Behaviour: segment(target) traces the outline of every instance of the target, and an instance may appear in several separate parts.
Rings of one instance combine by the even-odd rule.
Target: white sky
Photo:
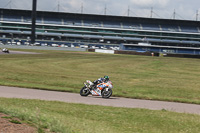
[[[128,14],[128,9],[130,9],[129,14],[129,16],[144,17],[150,17],[151,15],[151,8],[153,8],[153,17],[156,18],[163,18],[172,19],[173,17],[174,9],[176,13],[176,19],[196,20],[196,13],[198,9],[199,14],[198,19],[200,22],[200,0],[37,0],[37,10],[50,11],[70,12],[77,13],[81,13],[81,7],[83,4],[83,13],[92,14],[104,14],[105,12],[105,6],[106,8],[106,14],[109,15],[127,16]],[[32,0],[0,0],[0,8],[24,9],[31,10],[32,6]]]

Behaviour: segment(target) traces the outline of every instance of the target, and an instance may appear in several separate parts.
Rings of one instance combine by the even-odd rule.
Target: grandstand
[[[97,15],[88,14],[68,13],[40,11],[37,12],[36,27],[36,44],[43,45],[49,45],[56,44],[59,46],[63,45],[68,46],[75,46],[86,45],[90,47],[106,48],[110,48],[109,46],[113,45],[117,47],[121,44],[121,50],[131,50],[141,52],[145,52],[147,51],[152,52],[167,53],[190,54],[200,55],[200,22],[198,21],[181,20],[163,19],[147,18],[135,17],[119,16]],[[30,43],[31,29],[31,11],[27,10],[7,9],[0,9],[0,41],[3,43],[18,42],[23,45]]]

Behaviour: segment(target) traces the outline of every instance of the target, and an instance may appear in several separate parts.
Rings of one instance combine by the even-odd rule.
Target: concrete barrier
[[[99,49],[95,49],[95,52],[99,53],[103,53],[114,54],[114,50],[107,50]]]

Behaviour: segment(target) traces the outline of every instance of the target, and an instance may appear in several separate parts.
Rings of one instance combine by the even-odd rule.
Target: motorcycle
[[[94,85],[94,83],[89,80],[85,80],[87,81],[83,83],[84,85],[84,86],[80,91],[80,95],[83,96],[89,96],[87,95],[92,94],[94,96],[102,96],[102,98],[108,98],[112,95],[112,91],[113,85],[111,81],[109,81],[105,83],[100,83],[96,85]]]
[[[9,50],[7,48],[3,48],[2,51],[2,52],[7,53],[9,53]]]

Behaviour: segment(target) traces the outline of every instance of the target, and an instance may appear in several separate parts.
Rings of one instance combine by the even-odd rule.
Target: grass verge
[[[43,129],[47,128],[54,132],[68,133],[72,132],[81,133],[99,133],[103,132],[110,133],[127,133],[131,132],[144,133],[146,132],[151,133],[167,133],[171,132],[176,133],[198,133],[200,130],[200,116],[198,115],[188,114],[169,112],[165,110],[158,111],[154,111],[142,109],[117,108],[113,107],[93,106],[81,104],[75,104],[59,102],[54,102],[35,100],[11,99],[4,98],[0,98],[0,112],[7,113],[22,120],[31,122],[36,126]]]
[[[28,51],[38,52],[42,54],[28,55],[0,55],[0,66],[1,70],[0,79],[0,85],[24,87],[39,89],[44,89],[79,93],[79,91],[83,85],[82,83],[87,79],[94,80],[105,75],[109,75],[111,80],[114,84],[113,95],[117,96],[142,99],[148,99],[193,103],[200,104],[200,64],[199,59],[175,58],[149,57],[144,56],[122,55],[96,54],[97,53],[77,52],[55,51],[23,50]]]

